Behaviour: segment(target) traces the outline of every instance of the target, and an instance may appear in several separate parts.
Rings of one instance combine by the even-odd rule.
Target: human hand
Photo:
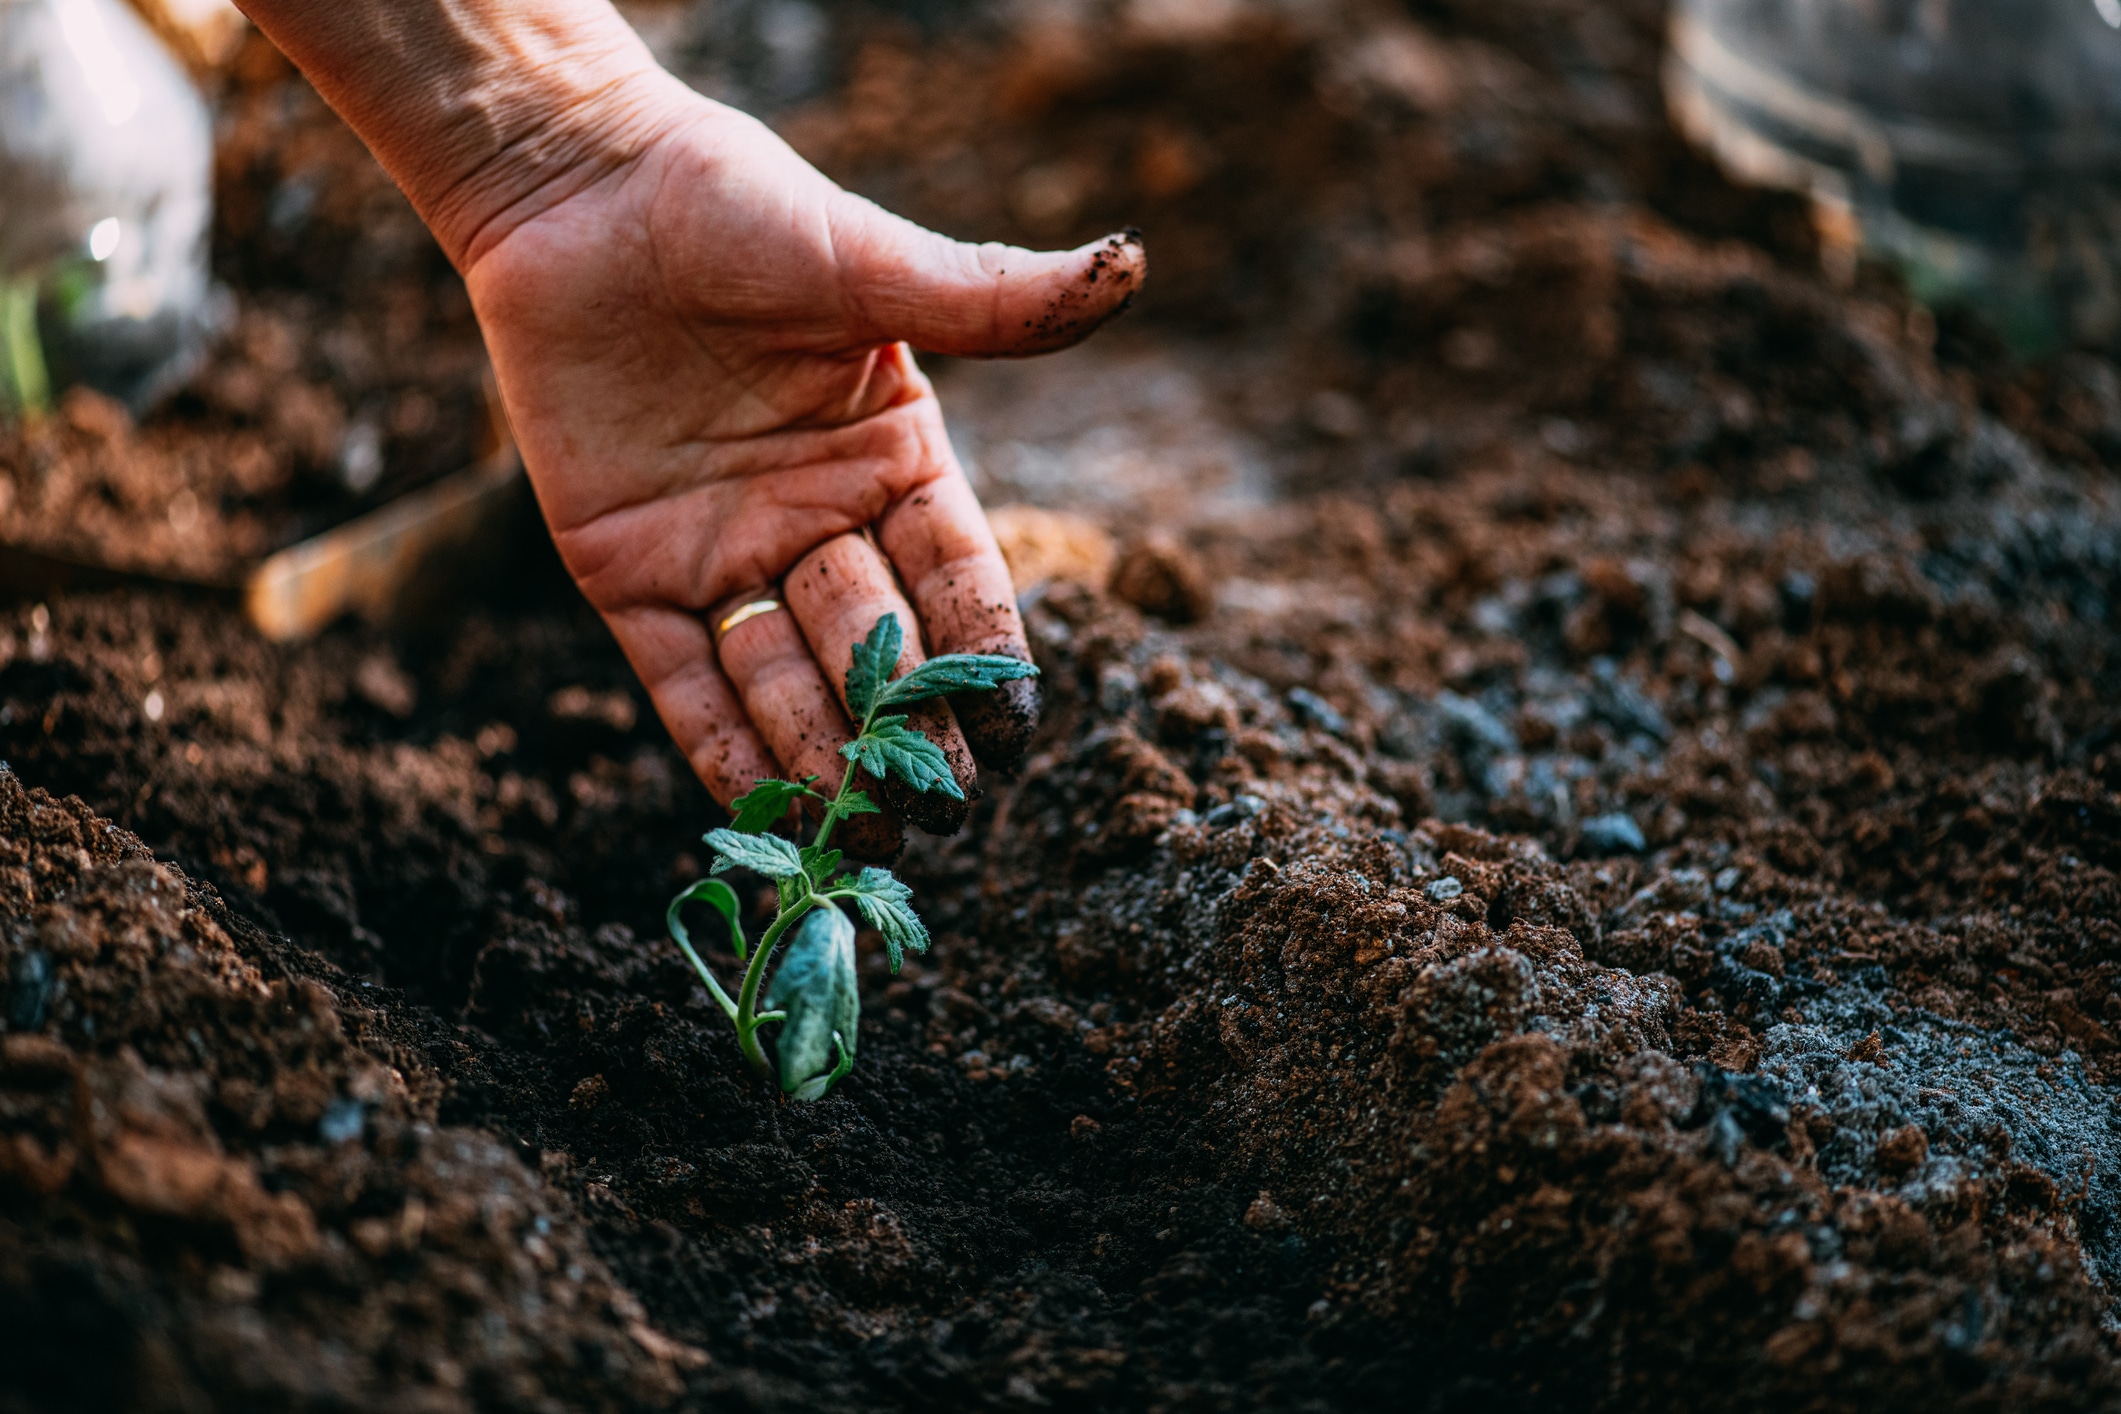
[[[1072,344],[1129,303],[1146,270],[1140,243],[1125,235],[1064,255],[956,243],[923,230],[833,186],[758,122],[653,75],[660,91],[627,105],[633,159],[566,182],[556,200],[526,202],[471,235],[460,258],[527,469],[565,564],[611,628],[695,772],[725,805],[760,777],[817,775],[828,794],[845,766],[835,749],[852,735],[841,695],[852,646],[887,611],[902,620],[908,669],[930,652],[1029,654],[1006,566],[946,436],[939,404],[907,345],[960,356],[1026,355]],[[1037,721],[1032,683],[917,712],[914,723],[940,744],[968,797],[975,793],[975,760],[1013,765]],[[882,798],[924,829],[954,832],[968,807],[943,795],[886,791]],[[896,847],[899,826],[887,816],[850,820],[849,850],[884,855]],[[716,639],[715,628],[739,608],[764,600],[784,607],[744,618]]]

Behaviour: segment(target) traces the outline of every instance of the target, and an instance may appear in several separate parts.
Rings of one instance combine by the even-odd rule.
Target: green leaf
[[[812,910],[798,927],[768,987],[765,1000],[767,1008],[787,1014],[777,1041],[781,1085],[787,1092],[804,1093],[809,1082],[835,1069],[836,1054],[843,1057],[840,1073],[850,1064],[857,1033],[859,998],[855,968],[854,925],[839,908],[829,905]],[[814,1099],[823,1086],[802,1095]]]
[[[804,871],[797,846],[780,837],[768,834],[742,834],[733,829],[724,828],[708,832],[703,839],[720,854],[710,872],[720,874],[733,867],[746,867],[775,880],[800,876]]]
[[[930,659],[902,678],[887,684],[875,700],[879,708],[919,701],[962,691],[991,690],[1006,682],[1037,676],[1039,671],[1033,664],[1010,657],[995,655],[949,654]]]
[[[832,1038],[839,1050],[840,1058],[839,1064],[829,1074],[818,1076],[789,1092],[791,1099],[802,1102],[814,1101],[822,1097],[831,1085],[851,1070],[854,1057],[839,1032],[835,1031]]]
[[[801,783],[772,779],[757,780],[752,790],[734,801],[731,808],[734,816],[730,828],[742,834],[765,833],[785,817],[789,804],[799,799],[818,796],[808,785],[818,778],[813,775]]]
[[[706,902],[722,914],[730,931],[733,950],[740,961],[745,959],[748,950],[741,923],[741,904],[735,892],[728,884],[716,879],[697,881],[674,898],[666,911],[666,926],[673,939],[725,1011],[735,1018],[736,1006],[695,950],[681,915],[682,907],[689,902]]]
[[[897,715],[878,718],[864,734],[841,748],[841,753],[880,779],[898,778],[919,792],[937,791],[962,801],[963,795],[940,749],[920,731],[905,728],[905,716]]]
[[[865,640],[853,646],[851,664],[846,680],[846,695],[850,713],[858,723],[866,718],[873,709],[878,691],[889,679],[896,666],[903,644],[902,628],[895,614],[886,612],[877,622]]]
[[[839,866],[843,856],[841,851],[830,849],[820,851],[815,845],[802,847],[800,854],[806,872],[815,887],[822,888],[828,883]]]
[[[853,883],[853,897],[865,920],[884,936],[892,972],[897,973],[902,966],[904,949],[925,954],[930,940],[926,928],[910,907],[911,889],[888,871],[877,867],[865,867]]]
[[[680,946],[690,954],[692,947],[690,937],[681,917],[682,906],[690,902],[706,902],[722,914],[731,932],[734,953],[741,959],[745,957],[747,949],[741,922],[742,906],[733,888],[718,878],[697,881],[673,899],[666,912],[666,926]]]
[[[868,813],[880,813],[880,809],[865,792],[858,790],[849,790],[839,801],[839,813],[844,817]]]

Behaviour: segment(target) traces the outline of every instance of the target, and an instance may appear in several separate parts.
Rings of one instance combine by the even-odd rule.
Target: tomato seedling
[[[858,726],[855,738],[839,749],[849,765],[831,798],[814,789],[815,775],[802,781],[762,780],[734,803],[732,824],[703,836],[716,855],[711,875],[745,867],[776,882],[778,912],[754,949],[746,940],[737,893],[717,876],[695,882],[672,901],[665,918],[672,938],[735,1026],[739,1049],[769,1079],[777,1072],[760,1044],[760,1027],[781,1023],[776,1045],[780,1086],[796,1100],[816,1100],[852,1068],[860,1002],[854,960],[854,926],[840,905],[849,901],[883,938],[893,974],[899,971],[905,951],[925,952],[930,938],[910,906],[911,890],[886,869],[871,866],[843,874],[841,852],[830,848],[831,834],[840,820],[879,809],[866,793],[853,787],[858,767],[880,780],[897,779],[916,790],[964,797],[939,747],[890,709],[958,692],[981,691],[1038,674],[1034,665],[1004,656],[953,654],[936,657],[892,681],[903,642],[899,620],[887,613],[853,650],[844,695]],[[746,969],[733,999],[693,946],[680,912],[688,902],[705,902],[721,914],[730,931],[733,953]],[[803,846],[770,832],[803,800],[822,803],[821,821],[810,843]],[[797,930],[769,984],[765,975],[776,948],[792,927]]]

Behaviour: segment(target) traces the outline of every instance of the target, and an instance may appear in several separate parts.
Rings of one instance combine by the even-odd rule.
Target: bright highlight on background
[[[2093,0],[2094,6],[2101,19],[2111,28],[2121,29],[2121,0]]]
[[[117,217],[108,217],[99,221],[91,228],[88,238],[88,251],[93,260],[99,262],[107,261],[119,247],[122,231],[121,223]]]
[[[80,66],[93,95],[107,122],[115,127],[129,120],[141,106],[141,92],[92,0],[61,0],[56,9],[65,41]]]

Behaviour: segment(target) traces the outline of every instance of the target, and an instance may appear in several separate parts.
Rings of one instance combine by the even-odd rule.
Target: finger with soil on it
[[[878,549],[864,535],[848,534],[833,538],[801,560],[784,580],[783,593],[827,679],[835,685],[834,697],[845,707],[844,686],[855,643],[861,642],[882,616],[893,613],[900,621],[902,644],[897,676],[925,662],[917,620]],[[949,835],[961,828],[979,791],[977,769],[969,747],[946,701],[935,700],[908,707],[906,727],[924,733],[942,752],[963,795],[955,798],[940,791],[917,791],[895,779],[882,783],[881,800],[903,819],[932,834]]]

